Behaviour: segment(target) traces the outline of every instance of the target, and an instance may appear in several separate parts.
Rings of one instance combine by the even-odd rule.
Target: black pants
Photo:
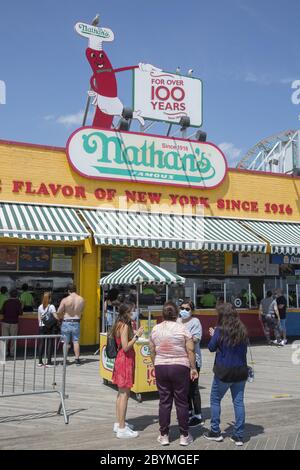
[[[190,414],[197,415],[201,414],[201,398],[199,390],[199,376],[200,368],[196,366],[198,374],[198,379],[194,380],[195,381],[190,380],[189,393],[189,410]]]
[[[50,338],[49,339],[44,338],[40,340],[39,341],[38,351],[39,357],[39,363],[42,363],[44,358],[45,358],[45,353],[47,358],[47,363],[50,364],[51,362],[52,357],[54,348],[54,339]],[[39,334],[42,335],[50,335],[57,334],[57,328],[55,327],[49,329],[44,326],[40,327],[39,328]]]

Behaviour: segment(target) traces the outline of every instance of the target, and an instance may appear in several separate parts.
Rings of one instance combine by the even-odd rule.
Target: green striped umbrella
[[[141,284],[145,283],[152,284],[184,284],[185,278],[170,272],[160,267],[154,265],[141,259],[137,259],[131,263],[121,268],[115,272],[100,279],[100,285],[113,285],[136,284]]]

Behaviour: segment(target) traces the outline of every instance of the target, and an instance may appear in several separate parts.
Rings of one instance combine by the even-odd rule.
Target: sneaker
[[[127,427],[126,427],[123,429],[118,428],[116,435],[116,437],[120,439],[125,438],[123,439],[130,438],[135,438],[139,435],[137,431],[134,431]]]
[[[274,345],[279,346],[284,346],[284,345],[283,343],[282,345],[283,341],[279,341],[275,340],[273,342]]]
[[[286,344],[284,340],[283,339],[280,343],[281,346],[284,346]]]
[[[235,443],[236,446],[243,446],[243,439],[233,435],[233,436],[230,437],[230,440]]]
[[[113,430],[114,434],[115,432],[116,434],[119,428],[119,423],[114,423]],[[126,422],[125,421],[125,426],[131,429],[132,430],[134,430],[134,426],[133,425]]]
[[[159,435],[157,439],[157,440],[162,446],[166,446],[170,444],[169,440],[169,436],[167,435]]]
[[[222,437],[221,433],[215,433],[211,431],[207,432],[209,433],[204,434],[204,438],[207,438],[205,439],[218,442],[222,442],[223,441],[223,437]]]
[[[190,418],[189,423],[189,427],[195,427],[200,425],[204,425],[204,421],[203,421],[202,417],[200,418],[196,416],[192,416],[194,417]]]
[[[80,366],[81,364],[81,362],[79,358],[75,359],[75,362],[76,366]]]
[[[48,363],[44,366],[47,368],[53,368],[54,367],[52,363]]]
[[[43,361],[41,364],[40,361],[37,365],[37,367],[43,367],[44,365]]]
[[[287,338],[286,340],[283,340],[285,346],[288,342]]]
[[[190,445],[193,441],[193,438],[189,433],[188,436],[185,436],[181,435],[180,438],[180,445],[182,446],[186,446]]]

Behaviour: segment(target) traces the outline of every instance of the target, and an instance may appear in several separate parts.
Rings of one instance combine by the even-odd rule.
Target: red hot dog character
[[[141,63],[137,66],[131,66],[114,69],[107,55],[102,48],[102,42],[106,40],[112,40],[114,34],[109,30],[94,27],[78,22],[74,29],[82,36],[88,37],[89,41],[89,46],[86,50],[86,57],[93,71],[93,75],[90,80],[90,85],[91,89],[88,93],[93,99],[92,103],[96,106],[96,110],[93,121],[93,127],[111,128],[114,116],[122,116],[124,107],[117,95],[117,83],[115,73],[138,68],[143,71],[148,72],[154,71],[158,72],[162,70],[148,64]],[[133,119],[137,119],[143,125],[144,121],[139,111],[133,110]],[[112,34],[112,39],[106,39],[101,36],[99,36],[108,30]]]

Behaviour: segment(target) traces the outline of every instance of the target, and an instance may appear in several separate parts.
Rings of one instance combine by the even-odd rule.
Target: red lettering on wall
[[[12,192],[17,193],[19,193],[22,189],[24,185],[24,182],[22,181],[13,181],[13,187]]]
[[[137,195],[138,195],[137,200],[138,198],[138,202],[143,203],[147,203],[147,193],[145,192],[138,192]]]
[[[116,190],[112,189],[107,189],[107,200],[111,200],[114,199],[114,198],[116,194]]]
[[[32,183],[30,182],[25,182],[26,192],[25,190],[26,194],[36,194],[36,192],[33,188],[32,190]]]
[[[125,193],[127,200],[127,202],[136,202],[136,191],[130,191],[126,190]]]
[[[50,195],[50,194],[45,184],[46,183],[41,183],[39,188],[37,192],[38,195]]]
[[[151,204],[155,203],[159,204],[160,203],[162,194],[160,193],[150,193],[152,192],[148,193],[149,199],[151,203]]]
[[[60,190],[61,189],[61,185],[60,184],[56,184],[50,183],[49,185],[49,189],[50,189],[52,194],[54,195],[52,196],[56,196]]]
[[[97,188],[99,189],[96,189],[94,193],[96,198],[99,200],[101,200],[105,199],[106,195],[106,191],[101,188]]]
[[[78,198],[83,198],[85,199],[86,197],[85,188],[81,186],[75,186],[75,197]]]
[[[177,204],[178,195],[169,194],[171,195],[169,195],[171,199],[171,204],[173,205]]]
[[[226,208],[225,207],[225,203],[223,199],[219,199],[218,201],[217,199],[217,208],[222,209]]]
[[[74,192],[73,188],[70,186],[67,185],[62,187],[62,194],[66,197],[68,197],[73,196]]]

